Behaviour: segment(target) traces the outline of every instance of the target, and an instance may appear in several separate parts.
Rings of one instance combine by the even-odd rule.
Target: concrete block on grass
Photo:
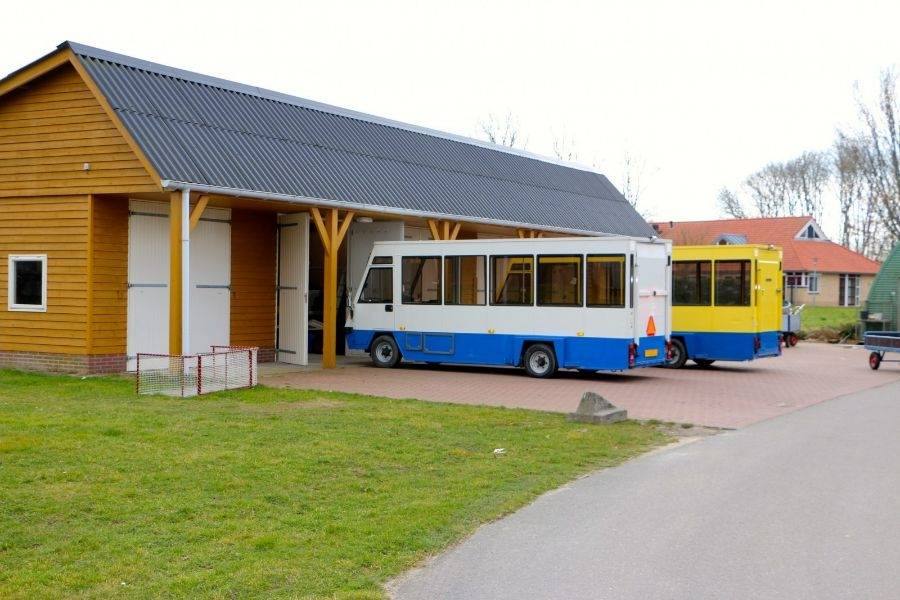
[[[585,392],[582,397],[578,407],[576,411],[568,414],[569,420],[584,423],[605,424],[627,420],[627,411],[614,406],[600,395],[593,392]]]

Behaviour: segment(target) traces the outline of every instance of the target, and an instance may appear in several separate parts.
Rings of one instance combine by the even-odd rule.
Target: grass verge
[[[475,527],[523,505],[542,493],[595,468],[612,466],[667,441],[655,427],[631,422],[602,427],[568,423],[563,415],[497,408],[447,405],[333,393],[262,388],[188,400],[133,396],[131,381],[119,378],[75,378],[0,371],[0,597],[157,597],[380,597],[382,583],[471,532]],[[506,448],[504,456],[494,456],[494,448]]]
[[[806,306],[802,313],[801,321],[802,335],[807,338],[835,342],[855,335],[855,329],[859,319],[859,307],[824,307]]]

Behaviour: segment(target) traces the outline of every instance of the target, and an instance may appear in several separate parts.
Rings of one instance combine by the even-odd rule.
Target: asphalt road
[[[742,429],[659,452],[583,479],[544,496],[517,513],[482,528],[462,544],[389,586],[392,596],[402,599],[498,599],[761,598],[770,599],[900,598],[900,382],[826,402]]]

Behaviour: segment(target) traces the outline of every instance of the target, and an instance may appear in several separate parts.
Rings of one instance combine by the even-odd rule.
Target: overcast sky
[[[477,136],[477,122],[490,114],[516,114],[529,151],[551,155],[554,137],[572,138],[580,162],[592,164],[618,183],[626,153],[644,164],[640,208],[653,219],[680,220],[719,217],[714,197],[722,186],[737,186],[745,176],[772,160],[788,159],[806,149],[827,148],[837,127],[855,121],[854,81],[871,86],[883,68],[900,63],[900,2],[608,2],[493,2],[488,0],[436,2],[301,2],[162,0],[145,3],[79,1],[18,3],[0,40],[0,72],[7,73],[48,52],[67,39],[154,61],[463,135]]]

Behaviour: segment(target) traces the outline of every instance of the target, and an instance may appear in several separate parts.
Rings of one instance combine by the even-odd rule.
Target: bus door
[[[394,274],[395,268],[392,257],[381,257],[375,256],[371,265],[365,273],[364,281],[355,283],[362,286],[357,300],[353,308],[352,316],[349,323],[354,329],[366,332],[389,332],[395,329],[395,303],[399,301],[394,292]]]
[[[755,307],[756,313],[757,332],[770,333],[779,331],[781,327],[781,318],[783,295],[779,261],[758,259],[756,263]],[[759,354],[764,355],[778,353],[777,340],[777,335],[761,336],[762,344]]]
[[[660,336],[667,338],[671,332],[670,323],[670,296],[669,292],[670,268],[667,246],[663,244],[637,244],[636,253],[632,255],[633,273],[632,298],[634,302],[634,315],[635,339]],[[646,356],[642,350],[639,358],[656,358],[652,356]]]

